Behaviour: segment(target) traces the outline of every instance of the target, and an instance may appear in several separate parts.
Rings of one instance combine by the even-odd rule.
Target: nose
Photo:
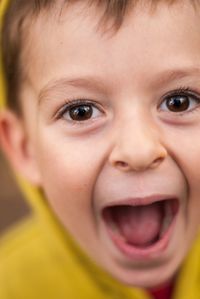
[[[121,129],[116,130],[117,132],[114,137],[114,145],[110,154],[109,159],[109,163],[114,167],[122,171],[143,171],[148,169],[152,169],[158,167],[165,159],[167,155],[167,150],[160,140],[159,135],[155,127],[153,128],[148,124],[143,123],[141,124],[134,122],[133,124],[129,123],[123,125]]]

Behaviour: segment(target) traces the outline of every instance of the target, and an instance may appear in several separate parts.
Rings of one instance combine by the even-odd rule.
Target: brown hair
[[[38,16],[41,12],[49,9],[58,4],[58,0],[10,0],[3,22],[1,42],[2,52],[3,70],[6,84],[7,100],[8,106],[18,112],[20,112],[19,95],[21,84],[25,78],[25,73],[22,68],[23,63],[22,62],[23,43],[25,43],[27,34],[27,30],[30,26],[30,20]],[[116,30],[120,27],[131,3],[132,7],[143,0],[87,0],[88,5],[95,5],[103,7],[103,12],[101,20],[104,24],[108,20],[113,20],[113,24]],[[175,2],[172,0],[154,0],[148,1],[152,4],[156,4],[163,1],[168,3]],[[74,3],[81,0],[64,0],[60,3],[69,4]]]

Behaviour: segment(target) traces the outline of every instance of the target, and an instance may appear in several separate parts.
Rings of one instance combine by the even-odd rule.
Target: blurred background
[[[18,221],[24,217],[29,213],[29,209],[28,207],[25,203],[19,190],[19,189],[16,184],[15,181],[14,177],[3,156],[1,152],[0,153],[0,236],[7,229]]]

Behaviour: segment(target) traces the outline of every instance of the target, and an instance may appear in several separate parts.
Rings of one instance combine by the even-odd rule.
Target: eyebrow
[[[67,87],[71,87],[84,88],[90,91],[97,92],[97,91],[102,92],[102,90],[105,90],[105,86],[99,78],[96,78],[92,76],[87,76],[89,77],[82,77],[72,78],[66,79],[68,78],[62,78],[48,82],[42,89],[39,94],[39,105],[44,101],[48,100],[50,94],[54,92],[59,90],[63,90]]]
[[[192,76],[196,75],[200,76],[200,68],[196,67],[188,67],[184,68],[176,69],[172,70],[168,70],[164,72],[159,74],[157,79],[154,82],[156,86],[160,86],[171,82]]]

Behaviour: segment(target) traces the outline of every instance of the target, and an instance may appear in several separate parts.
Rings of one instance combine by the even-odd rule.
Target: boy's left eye
[[[187,93],[182,93],[184,94],[180,94],[168,95],[161,104],[160,106],[160,110],[165,111],[176,113],[182,113],[188,111],[188,112],[192,110],[198,106],[199,104],[200,106],[200,97],[196,96],[198,95]]]

